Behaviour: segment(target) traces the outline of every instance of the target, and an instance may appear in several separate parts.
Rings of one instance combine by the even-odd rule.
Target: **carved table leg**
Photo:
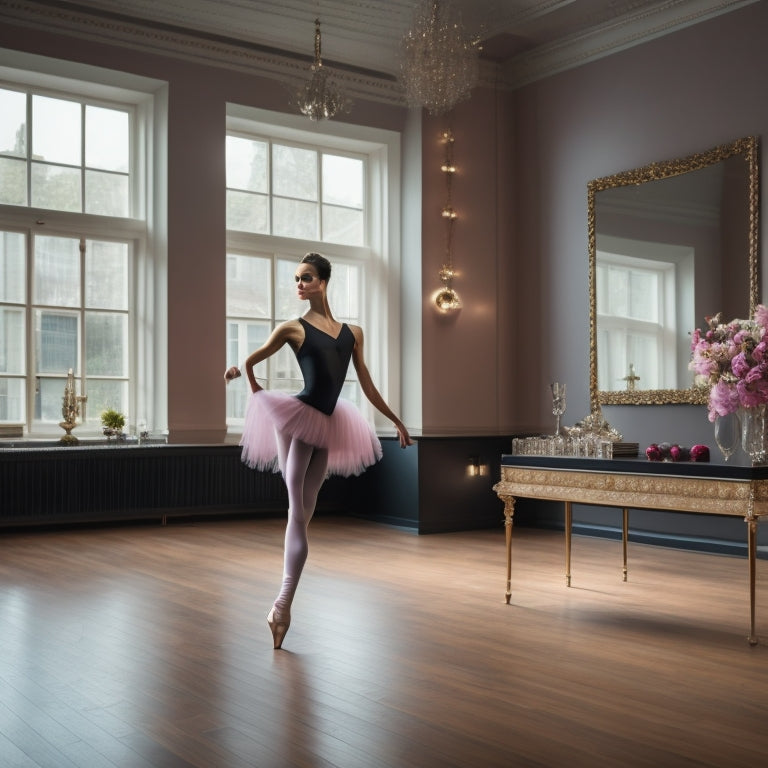
[[[511,598],[511,549],[512,533],[515,499],[511,496],[504,496],[504,503],[505,525],[506,548],[507,560],[506,583],[505,602],[509,605]]]
[[[571,573],[570,569],[571,559],[572,518],[572,502],[566,500],[565,505],[565,519],[566,551],[566,586],[571,587]]]
[[[623,553],[623,581],[627,582],[628,573],[627,564],[627,553],[628,531],[628,509],[623,507],[622,533]]]

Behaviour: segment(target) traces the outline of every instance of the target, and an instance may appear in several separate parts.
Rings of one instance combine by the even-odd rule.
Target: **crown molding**
[[[555,43],[544,45],[513,58],[501,65],[499,78],[504,88],[512,90],[544,78],[588,63],[698,23],[752,4],[759,0],[668,0],[651,7],[646,6],[583,33],[564,38]]]
[[[311,58],[292,55],[276,49],[218,36],[190,32],[179,27],[140,21],[115,14],[100,13],[74,3],[27,0],[1,0],[0,5],[0,20],[15,25],[123,47],[142,52],[190,61],[264,77],[281,82],[289,89],[295,89],[307,79]],[[754,3],[759,0],[667,0],[654,6],[640,5],[635,13],[631,12],[588,32],[562,39],[556,43],[540,46],[501,64],[481,60],[480,83],[482,87],[513,90],[535,81],[607,56],[646,41]],[[405,107],[404,91],[394,75],[351,67],[324,60],[325,65],[349,97]]]
[[[166,25],[157,25],[94,12],[68,3],[49,3],[30,0],[4,0],[0,5],[0,20],[36,30],[69,35],[79,39],[115,45],[142,52],[200,63],[273,79],[292,89],[306,81],[313,58],[293,56],[277,50],[227,38],[198,34]],[[324,59],[323,64],[331,72],[349,96],[397,105],[404,105],[403,91],[393,76],[337,65]]]

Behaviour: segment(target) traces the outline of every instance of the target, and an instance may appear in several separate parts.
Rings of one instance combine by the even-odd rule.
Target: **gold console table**
[[[768,467],[752,467],[690,462],[680,463],[650,462],[645,459],[589,459],[561,457],[502,455],[500,480],[493,489],[504,503],[507,560],[506,603],[511,599],[511,547],[515,497],[560,501],[565,503],[566,585],[571,584],[572,503],[622,508],[623,512],[622,538],[623,550],[623,579],[627,580],[628,509],[635,508],[742,517],[747,525],[750,608],[749,644],[758,643],[755,631],[755,590],[757,522],[768,513]]]

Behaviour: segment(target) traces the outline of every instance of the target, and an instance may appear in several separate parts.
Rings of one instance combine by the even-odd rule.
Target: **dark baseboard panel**
[[[713,538],[652,532],[640,530],[634,531],[630,529],[628,533],[628,540],[632,542],[683,550],[747,558],[747,552],[746,531],[744,542]],[[621,529],[609,526],[602,526],[574,523],[572,530],[574,535],[611,539],[620,542],[622,535]],[[564,531],[564,525],[549,521],[527,526],[551,530]],[[768,559],[768,551],[758,546],[757,559]]]

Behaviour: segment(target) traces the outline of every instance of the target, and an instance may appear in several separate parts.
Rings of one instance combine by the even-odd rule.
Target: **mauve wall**
[[[425,117],[422,132],[422,289],[422,403],[424,432],[432,433],[482,434],[496,431],[511,423],[510,405],[516,399],[501,371],[510,369],[510,354],[514,347],[514,288],[513,221],[511,172],[513,127],[510,94],[496,94],[489,90],[477,89],[470,100],[459,104],[448,117]],[[453,230],[453,264],[457,274],[454,284],[463,304],[459,311],[441,315],[432,298],[441,285],[438,274],[446,255],[446,223],[440,214],[447,200],[446,177],[440,168],[446,153],[441,134],[448,127],[455,137],[453,157],[457,170],[452,181],[451,202],[458,215]]]
[[[568,410],[564,421],[569,425],[589,413],[587,214],[587,181],[653,162],[685,156],[746,135],[758,135],[763,146],[768,136],[768,100],[764,95],[768,76],[768,3],[761,2],[518,90],[514,105],[517,124],[515,181],[519,200],[515,246],[517,270],[513,284],[506,285],[504,295],[517,304],[517,326],[498,328],[508,344],[516,347],[515,364],[501,372],[500,386],[516,394],[512,427],[540,429],[550,425],[546,384],[554,378],[568,383]],[[704,406],[605,406],[605,417],[629,439],[645,444],[655,440],[714,443]],[[762,148],[761,179],[765,191],[767,152]],[[766,283],[764,238],[761,244],[762,286]],[[766,196],[763,192],[760,218],[767,220]]]
[[[425,116],[422,129],[421,359],[403,366],[406,391],[421,387],[421,422],[428,432],[476,433],[550,428],[547,383],[554,378],[569,383],[567,424],[588,414],[588,345],[586,187],[588,180],[655,161],[683,156],[749,134],[768,135],[768,103],[763,94],[768,72],[768,2],[759,3],[506,94],[480,89],[451,116],[457,167],[452,199],[460,217],[455,229],[454,254],[463,309],[450,319],[439,316],[430,303],[445,250],[445,232],[440,212],[445,200],[440,133],[446,121]],[[222,135],[227,101],[273,109],[287,109],[285,89],[267,79],[5,24],[0,29],[0,46],[136,73],[169,81],[169,352],[169,424],[175,441],[214,440],[223,437],[225,404],[221,376],[224,365],[224,176]],[[704,409],[685,406],[606,407],[606,415],[628,438],[643,443],[661,439],[713,442]],[[406,126],[407,110],[359,102],[347,120],[398,131]],[[401,332],[408,339],[418,336],[411,304],[416,300],[409,282],[402,316],[411,318]],[[419,258],[418,248],[403,247],[404,260]],[[412,424],[419,427],[419,403],[411,404]]]

